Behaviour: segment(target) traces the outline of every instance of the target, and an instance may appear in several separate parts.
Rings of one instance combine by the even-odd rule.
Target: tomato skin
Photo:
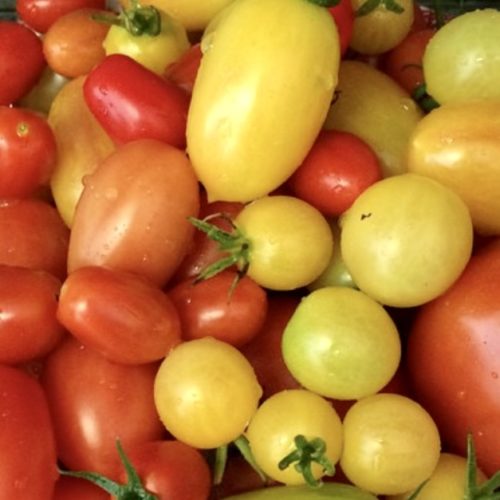
[[[128,56],[120,54],[112,54],[103,59],[87,76],[83,89],[85,101],[96,118],[113,140],[119,144],[146,138],[160,140],[180,148],[185,146],[186,123],[189,104],[189,95],[174,84],[149,70]]]
[[[191,279],[182,282],[169,290],[168,294],[177,308],[182,326],[182,335],[185,340],[189,340],[209,336],[225,341],[235,346],[240,347],[251,340],[259,331],[263,324],[267,310],[267,295],[265,290],[247,276],[240,279],[232,292],[237,275],[235,271],[226,270],[206,280],[194,283]]]
[[[338,4],[328,9],[333,17],[337,27],[339,35],[340,51],[341,56],[345,55],[350,43],[354,24],[354,11],[352,5],[351,0],[340,0]]]
[[[41,378],[42,385],[46,393],[54,425],[58,457],[66,467],[72,470],[90,470],[114,477],[119,467],[119,459],[116,448],[116,439],[119,438],[124,447],[143,441],[161,439],[164,435],[164,429],[156,413],[153,400],[153,382],[157,368],[157,364],[133,365],[123,365],[110,362],[95,351],[85,346],[69,335],[58,347],[47,356]]]
[[[53,0],[49,1],[45,0],[16,0],[16,8],[18,15],[22,20],[26,24],[39,33],[45,33],[52,24],[62,15],[80,8],[87,8],[104,9],[106,4],[106,0]]]
[[[56,144],[54,134],[46,119],[31,110],[4,106],[0,106],[0,197],[26,197],[35,193],[40,186],[47,184],[55,167],[56,157]]]
[[[35,33],[26,26],[14,21],[8,21],[0,20],[0,49],[2,56],[0,63],[0,105],[7,105],[15,103],[29,92],[39,79],[46,65],[42,47],[42,43]]]
[[[347,132],[329,130],[323,130],[319,135],[305,159],[287,183],[295,195],[314,206],[326,216],[334,217],[339,215],[349,208],[360,193],[370,185],[382,178],[382,171],[376,154],[363,140],[354,135]]]
[[[140,276],[98,267],[85,267],[76,270],[68,276],[62,287],[57,310],[57,318],[67,329],[84,344],[96,350],[112,362],[127,364],[139,364],[157,361],[163,358],[170,349],[181,341],[181,326],[177,310],[167,294],[145,279]]]
[[[66,267],[69,238],[69,231],[60,217],[56,209],[47,202],[33,198],[17,199],[3,199],[0,205],[0,263],[4,264],[45,270],[62,280],[66,277]]]
[[[472,257],[463,273],[451,288],[441,296],[421,308],[417,314],[408,339],[407,360],[410,380],[415,390],[415,395],[434,417],[444,440],[453,451],[465,456],[467,432],[472,431],[479,465],[487,475],[491,475],[500,468],[500,436],[498,432],[500,417],[500,348],[498,304],[498,297],[500,286],[500,242],[496,238]],[[442,369],[445,361],[447,369]]]
[[[109,493],[86,480],[67,476],[60,476],[55,485],[53,500],[109,500]]]
[[[0,446],[2,450],[0,457],[0,497],[6,499],[22,498],[24,500],[51,500],[55,482],[58,476],[53,428],[46,399],[42,389],[37,381],[19,369],[0,364],[0,413],[2,420],[0,435]]]
[[[201,44],[199,43],[194,44],[181,56],[177,60],[170,64],[165,68],[164,77],[171,81],[191,94],[202,57]]]
[[[123,145],[101,163],[94,173],[86,178],[84,190],[77,207],[71,233],[68,256],[68,268],[70,272],[89,265],[105,266],[142,275],[159,285],[164,285],[173,274],[183,258],[195,228],[186,219],[190,216],[197,216],[199,208],[199,193],[198,182],[189,161],[183,152],[163,142],[144,139]],[[143,203],[145,194],[149,203]]]
[[[49,273],[20,267],[0,265],[0,282],[9,284],[0,288],[0,307],[1,311],[0,332],[0,362],[9,364],[25,362],[42,357],[50,352],[63,337],[65,331],[56,319],[57,299],[61,285],[61,281]]]

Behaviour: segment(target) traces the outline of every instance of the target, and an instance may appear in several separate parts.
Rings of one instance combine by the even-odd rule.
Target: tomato
[[[498,422],[500,418],[500,367],[499,363],[500,355],[498,300],[498,289],[500,285],[500,244],[496,238],[480,250],[471,259],[461,276],[449,290],[433,301],[423,306],[418,312],[408,339],[407,361],[409,369],[410,380],[415,389],[415,395],[434,417],[439,427],[444,441],[453,451],[465,456],[467,432],[472,431],[479,465],[488,476],[500,469]],[[447,369],[442,369],[445,361]]]
[[[85,179],[85,188],[78,205],[72,227],[68,255],[68,268],[70,272],[89,265],[105,266],[142,275],[159,285],[165,284],[173,274],[183,258],[194,229],[186,218],[197,215],[199,206],[199,193],[198,182],[188,159],[183,152],[163,142],[145,139],[131,142],[122,146],[104,160],[94,172]]]
[[[185,29],[178,19],[173,17],[162,11],[141,4],[134,5],[122,12],[114,19],[103,44],[106,55],[117,54],[127,55],[145,67],[154,72],[161,75],[167,66],[175,61],[189,49],[190,45]]]
[[[259,331],[263,324],[267,310],[267,296],[266,291],[246,275],[239,280],[236,271],[226,270],[214,277],[196,283],[191,279],[179,283],[169,290],[168,294],[177,309],[182,327],[182,338],[188,340],[210,336],[227,342],[239,348],[252,339]]]
[[[409,173],[380,180],[365,190],[341,219],[341,251],[346,265],[358,287],[373,298],[383,304],[398,307],[413,307],[434,299],[452,285],[466,266],[472,252],[473,230],[470,214],[466,205],[455,192],[434,180],[421,175]]]
[[[55,482],[58,476],[53,428],[45,396],[38,382],[27,374],[16,368],[0,365],[0,413],[2,420],[0,435],[0,446],[2,450],[0,457],[0,497],[7,499],[21,498],[25,500],[51,500]]]
[[[84,8],[104,9],[106,4],[106,0],[53,0],[49,1],[45,0],[16,0],[16,6],[17,14],[21,20],[37,32],[45,33],[52,24],[62,15],[77,9]]]
[[[284,182],[293,172],[308,152],[324,121],[337,81],[337,73],[340,53],[337,31],[328,10],[303,0],[236,0],[205,30],[201,45],[203,56],[194,87],[188,116],[187,141],[188,152],[198,176],[207,191],[209,201],[249,201],[270,193]]]
[[[322,212],[325,216],[334,217],[339,215],[349,208],[360,193],[370,185],[381,179],[382,173],[378,158],[372,149],[363,140],[352,134],[345,132],[330,130],[324,130],[319,135],[305,159],[287,182],[292,192],[298,197],[308,202]]]
[[[158,364],[130,365],[117,364],[108,361],[94,350],[86,347],[70,336],[46,357],[41,382],[46,393],[53,422],[59,459],[66,468],[77,470],[90,470],[112,476],[117,473],[119,459],[114,442],[119,438],[124,447],[148,440],[163,439],[164,430],[156,412],[153,399],[153,384]]]
[[[196,43],[175,61],[170,64],[165,68],[164,77],[171,81],[191,94],[197,74],[201,61],[202,53],[200,43]]]
[[[400,338],[395,324],[382,306],[360,291],[345,287],[326,287],[317,290],[304,297],[289,321],[284,331],[282,342],[283,358],[289,370],[302,386],[324,396],[342,400],[357,399],[376,393],[384,387],[394,375],[399,364],[401,353]]]
[[[161,360],[170,349],[181,341],[181,325],[176,307],[167,294],[140,276],[99,267],[84,267],[72,272],[64,282],[60,295],[57,311],[57,317],[61,324],[84,344],[94,349],[111,361],[126,364],[138,364]]]
[[[412,134],[408,147],[408,171],[433,178],[454,191],[460,196],[469,208],[475,230],[481,234],[500,235],[500,222],[498,215],[500,208],[500,180],[498,158],[500,154],[500,148],[496,138],[500,130],[500,121],[497,116],[500,109],[499,101],[483,101],[442,105],[423,118]]]
[[[0,205],[0,263],[8,265],[18,266],[38,270],[45,270],[61,280],[65,279],[69,236],[69,231],[53,206],[45,201],[32,198],[20,199],[3,199]]]
[[[50,181],[52,194],[59,213],[68,227],[72,225],[76,205],[84,188],[83,179],[86,175],[91,173],[103,159],[109,155],[116,147],[91,113],[85,103],[82,90],[85,77],[81,76],[70,81],[58,92],[50,108],[48,119],[50,125],[54,132],[57,145],[57,161],[54,172]],[[76,121],[75,116],[80,117]]]
[[[84,84],[84,97],[89,108],[99,122],[113,140],[118,143],[124,143],[144,138],[160,140],[180,148],[185,146],[185,138],[186,120],[189,102],[189,97],[185,92],[174,84],[162,78],[127,56],[118,54],[108,56],[89,73]]]
[[[15,103],[28,93],[34,86],[40,77],[46,65],[41,41],[34,32],[24,25],[15,21],[0,20],[0,49],[2,56],[0,63],[0,105],[9,105]]]
[[[306,479],[302,472],[297,470],[292,462],[285,469],[279,466],[282,460],[296,449],[295,437],[299,435],[305,436],[307,440],[321,439],[326,447],[322,456],[333,466],[337,463],[340,457],[342,446],[342,425],[341,420],[332,406],[327,400],[312,392],[303,389],[283,390],[273,395],[260,405],[250,421],[246,433],[252,454],[257,464],[267,476],[282,483],[290,485],[304,484]],[[325,469],[322,464],[313,461],[310,465],[311,476],[316,480],[320,479],[325,473]]]
[[[55,166],[56,158],[56,143],[54,134],[46,119],[31,110],[4,106],[0,106],[0,197],[26,197],[32,195],[43,185],[47,185]]]
[[[86,480],[67,476],[61,476],[56,483],[52,500],[109,500],[109,494],[99,487]]]
[[[110,26],[92,19],[94,15],[101,14],[107,11],[87,8],[80,8],[67,13],[58,18],[48,29],[43,38],[43,50],[47,63],[55,72],[68,78],[74,78],[86,74],[106,56],[102,45]]]
[[[66,333],[56,318],[57,301],[61,285],[61,281],[46,271],[28,269],[23,267],[0,265],[0,282],[9,284],[0,288],[0,362],[13,364],[41,358],[52,350]]]
[[[194,447],[203,449],[216,448],[230,443],[242,434],[257,407],[262,391],[250,364],[237,348],[225,342],[209,337],[183,342],[173,349],[162,362],[156,376],[154,388],[154,397],[157,411],[167,430],[176,438]]]
[[[352,5],[351,0],[340,0],[335,6],[328,8],[336,24],[338,30],[341,56],[345,55],[351,40],[354,23],[354,11]]]
[[[358,487],[378,495],[403,493],[416,488],[424,481],[430,477],[438,462],[440,455],[440,437],[435,422],[426,410],[416,402],[408,397],[396,394],[380,393],[361,399],[353,404],[346,414],[343,421],[344,437],[344,445],[340,462],[343,471],[349,480]]]
[[[340,65],[336,98],[332,103],[323,128],[349,132],[361,138],[374,150],[379,159],[384,176],[397,175],[407,171],[407,147],[410,135],[424,114],[408,93],[386,74],[366,63],[353,60],[344,60]]]

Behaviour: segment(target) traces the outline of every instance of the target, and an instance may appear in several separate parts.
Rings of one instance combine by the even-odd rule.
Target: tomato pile
[[[15,7],[7,0],[0,7],[11,16],[0,21],[0,486],[0,499],[55,500],[145,499],[150,500],[266,499],[425,500],[490,500],[500,498],[500,10],[458,1],[453,9],[406,0],[117,0],[17,0]]]

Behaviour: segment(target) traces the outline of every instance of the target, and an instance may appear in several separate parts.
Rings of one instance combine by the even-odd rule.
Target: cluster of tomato
[[[498,498],[500,459],[500,89],[500,12],[488,7],[446,17],[411,0],[203,0],[119,0],[17,0],[17,19],[0,21],[0,498],[27,500],[99,500],[104,498],[199,500],[211,498],[372,500],[376,498],[440,500]]]

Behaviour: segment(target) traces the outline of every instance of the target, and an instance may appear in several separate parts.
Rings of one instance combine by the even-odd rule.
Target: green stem
[[[220,485],[222,481],[224,474],[227,462],[228,452],[228,445],[223,445],[215,449],[215,456],[213,470],[213,485]]]
[[[308,0],[309,2],[317,5],[321,7],[325,7],[328,8],[333,7],[339,4],[340,2],[340,0]]]
[[[264,483],[266,483],[268,479],[267,477],[258,465],[255,460],[251,451],[248,440],[245,436],[242,435],[234,441],[235,446],[236,446],[245,460],[253,469],[259,476]]]

